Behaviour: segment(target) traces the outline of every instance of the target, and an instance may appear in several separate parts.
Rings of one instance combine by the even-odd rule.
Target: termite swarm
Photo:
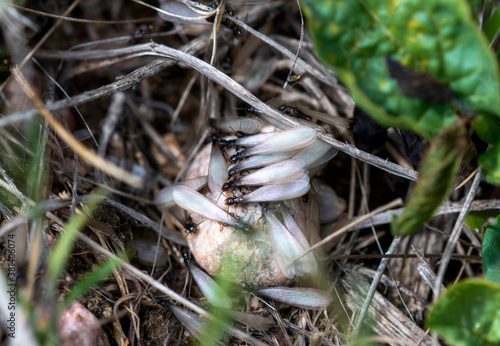
[[[198,264],[211,275],[223,275],[225,279],[238,283],[247,282],[252,285],[261,287],[289,285],[318,272],[319,265],[314,254],[309,254],[296,262],[292,261],[312,246],[310,239],[319,240],[319,212],[315,191],[310,186],[310,177],[335,155],[336,151],[318,137],[317,129],[306,124],[284,129],[277,128],[265,122],[258,111],[250,109],[258,117],[236,118],[211,123],[221,137],[213,136],[211,143],[201,150],[186,173],[186,180],[192,182],[194,178],[205,177],[205,185],[191,183],[185,185],[180,183],[173,188],[168,188],[155,200],[160,209],[171,207],[173,203],[185,210],[197,229],[186,238],[188,245]],[[202,273],[198,275],[204,282],[209,280]],[[266,207],[262,208],[260,202],[265,202]],[[309,198],[301,198],[307,194]]]

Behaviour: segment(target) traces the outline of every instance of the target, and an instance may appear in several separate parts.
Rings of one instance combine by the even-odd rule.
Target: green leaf
[[[500,285],[483,280],[474,279],[465,281],[451,287],[445,292],[431,309],[427,319],[427,326],[446,340],[447,344],[458,346],[473,345],[477,346],[486,345],[500,345]]]
[[[481,231],[483,226],[488,220],[490,218],[495,217],[498,215],[498,211],[492,209],[490,210],[471,211],[467,216],[465,223],[466,226],[472,230],[477,230]]]
[[[463,154],[466,143],[465,130],[461,122],[457,123],[443,130],[431,143],[427,152],[423,158],[419,175],[419,179],[413,190],[402,214],[394,218],[391,224],[391,229],[393,234],[401,236],[406,236],[415,233],[423,223],[431,219],[449,192],[454,181],[460,165],[460,158]]]
[[[483,240],[482,249],[482,259],[485,277],[489,280],[500,284],[500,214],[492,224],[488,226],[485,232]]]
[[[500,155],[496,147],[500,145],[500,109],[498,64],[485,37],[480,31],[466,0],[399,0],[302,0],[310,29],[320,57],[333,68],[339,77],[348,87],[356,103],[367,110],[376,120],[384,125],[410,129],[427,138],[433,138],[444,128],[451,125],[457,118],[451,102],[438,102],[406,93],[392,76],[387,67],[386,57],[398,62],[417,76],[410,86],[425,91],[427,86],[437,94],[447,90],[439,89],[438,84],[450,89],[456,97],[453,103],[463,106],[462,113],[470,107],[478,114],[472,125],[482,139],[496,146],[479,161],[487,170],[487,178],[500,183]]]

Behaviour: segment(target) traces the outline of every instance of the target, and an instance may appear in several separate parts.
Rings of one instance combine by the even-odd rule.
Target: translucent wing
[[[190,272],[201,291],[210,303],[216,306],[228,309],[232,309],[232,303],[230,298],[218,284],[206,273],[185,256],[185,262]]]
[[[177,205],[184,209],[201,215],[213,220],[221,222],[221,223],[235,226],[239,226],[239,221],[220,208],[207,198],[201,194],[185,186],[177,186],[173,192],[173,197]]]
[[[167,209],[175,205],[175,202],[173,198],[173,192],[176,187],[181,186],[185,186],[191,189],[196,191],[206,186],[207,182],[207,176],[198,177],[180,182],[167,187],[159,191],[155,199],[155,203],[159,209]]]
[[[309,177],[306,175],[299,180],[270,185],[259,188],[248,194],[241,197],[241,202],[260,202],[281,201],[285,200],[299,197],[305,194],[309,191],[310,187],[309,182]]]
[[[237,185],[266,185],[279,182],[285,180],[285,178],[296,175],[299,173],[307,173],[304,169],[304,167],[301,161],[293,159],[279,162],[265,167],[255,171],[236,180]]]
[[[324,309],[331,304],[332,300],[331,296],[327,292],[311,288],[291,287],[270,287],[268,288],[262,288],[257,290],[257,294],[282,302],[299,307],[307,309],[316,310]]]
[[[212,193],[216,193],[220,192],[223,185],[228,179],[228,168],[226,159],[218,143],[214,140],[212,143],[212,147],[208,170],[208,184],[209,188]]]
[[[306,126],[300,126],[289,130],[280,131],[279,133],[259,144],[245,150],[244,156],[281,152],[299,149],[304,147],[313,142],[317,135],[316,131]]]

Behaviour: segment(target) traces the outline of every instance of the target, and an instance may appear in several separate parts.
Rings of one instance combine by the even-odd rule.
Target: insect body
[[[199,214],[208,218],[234,227],[238,229],[242,229],[246,231],[251,231],[251,226],[233,217],[213,203],[213,202],[201,194],[184,186],[177,186],[173,192],[173,197],[177,205],[186,210]]]

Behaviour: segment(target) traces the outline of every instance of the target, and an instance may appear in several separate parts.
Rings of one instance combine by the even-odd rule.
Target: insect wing
[[[193,10],[187,6],[178,2],[172,1],[167,1],[161,5],[161,11],[159,11],[159,16],[164,20],[170,22],[180,23],[197,24],[206,24],[208,23],[203,16],[199,13]]]
[[[186,263],[190,272],[197,284],[203,294],[211,304],[220,307],[227,309],[232,309],[232,303],[230,298],[224,291],[210,276],[189,260],[187,260]]]
[[[246,150],[246,154],[249,155],[265,154],[270,153],[294,150],[302,148],[308,145],[314,141],[317,135],[316,131],[306,126],[301,126],[288,130],[282,131],[265,141],[257,145]]]
[[[270,133],[266,133],[258,134],[241,138],[231,141],[232,146],[251,147],[257,145],[263,142],[272,138],[276,135],[277,135],[277,132],[268,132]]]
[[[220,130],[224,131],[228,133],[235,131],[240,131],[244,132],[248,134],[254,134],[260,131],[260,130],[263,125],[263,121],[259,119],[253,118],[240,118],[238,119],[234,119],[222,122],[219,126]]]
[[[238,179],[238,184],[243,185],[264,185],[280,181],[287,177],[295,175],[298,173],[302,173],[304,167],[301,161],[292,159],[293,160],[287,160],[280,162],[267,166],[249,174]]]
[[[261,155],[257,155],[246,158],[245,160],[231,168],[229,172],[231,176],[242,171],[261,167],[275,163],[280,162],[294,155],[297,151],[288,151],[288,152],[265,154]]]
[[[199,340],[203,340],[206,336],[206,330],[204,320],[198,315],[188,310],[169,304],[168,307],[176,317],[181,323],[193,336]]]
[[[208,184],[209,188],[212,193],[217,193],[221,191],[222,186],[228,179],[228,169],[226,160],[222,151],[218,143],[213,140],[212,145],[211,155],[208,170]]]
[[[322,165],[323,164],[327,162],[337,155],[338,151],[336,148],[331,147],[328,151],[327,151],[320,157],[315,161],[308,165],[307,168],[314,168]]]
[[[306,174],[302,179],[294,181],[288,182],[280,183],[259,188],[248,194],[243,196],[242,199],[246,202],[260,202],[281,201],[299,197],[305,194],[309,191],[310,187],[309,182],[309,178]]]
[[[271,239],[271,244],[276,261],[282,272],[288,279],[294,278],[296,274],[295,268],[291,261],[303,252],[304,248],[298,243],[283,224],[276,217],[272,211],[268,211],[264,213],[269,232]]]
[[[276,325],[275,321],[268,317],[232,310],[223,309],[224,313],[231,317],[234,320],[238,322],[246,325],[252,328],[262,330],[268,330]]]
[[[173,192],[176,187],[180,186],[184,186],[188,187],[193,190],[197,191],[206,186],[207,182],[207,176],[202,176],[171,185],[159,191],[155,198],[155,203],[159,209],[167,209],[175,205],[175,202],[173,198]]]
[[[332,125],[339,128],[349,128],[350,124],[349,120],[348,120],[337,115],[332,115],[325,113],[319,112],[304,108],[300,107],[296,107],[298,110],[306,115],[321,121],[330,125]]]
[[[331,304],[332,300],[331,296],[327,292],[311,288],[289,287],[272,287],[268,288],[262,288],[257,291],[258,294],[269,298],[295,306],[307,309],[316,310],[320,310],[325,308]]]
[[[313,143],[300,151],[292,158],[299,160],[303,163],[304,167],[306,167],[316,161],[324,155],[331,147],[329,144],[317,138]]]
[[[228,224],[234,226],[239,226],[240,224],[236,219],[220,208],[207,198],[201,194],[193,190],[183,186],[178,186],[173,190],[173,195],[175,202],[179,207],[206,217],[212,220],[218,221],[224,224]]]
[[[302,230],[295,220],[293,216],[288,209],[284,204],[280,203],[280,210],[282,214],[285,227],[287,228],[290,233],[297,241],[306,251],[310,248],[310,245]],[[314,274],[318,269],[318,265],[314,256],[313,253],[309,253],[294,263],[299,272],[306,273]]]

